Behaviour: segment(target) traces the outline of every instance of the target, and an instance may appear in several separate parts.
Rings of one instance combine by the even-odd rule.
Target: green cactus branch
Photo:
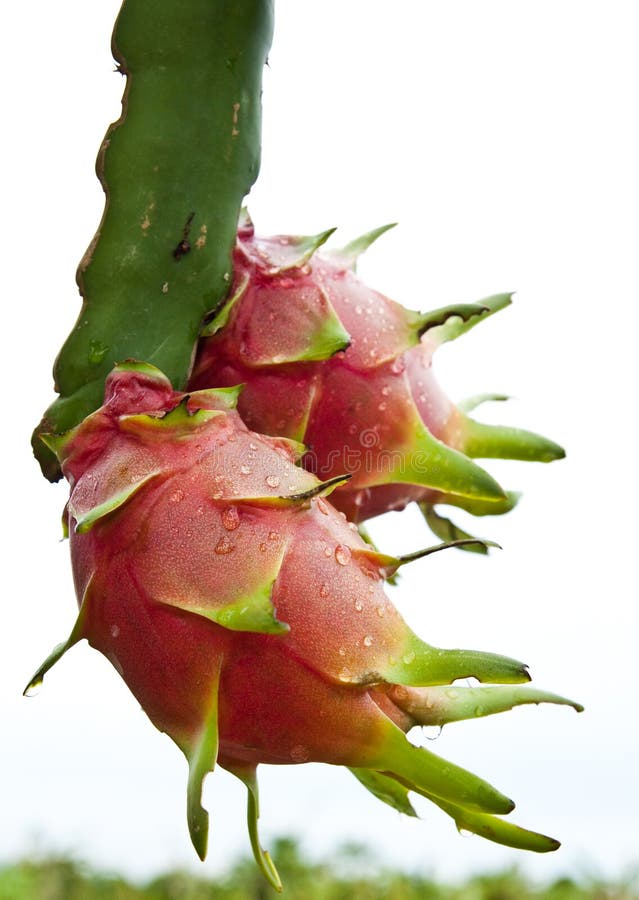
[[[106,194],[105,211],[97,233],[80,263],[76,279],[84,302],[78,319],[53,368],[58,396],[34,434],[34,451],[47,478],[60,477],[56,459],[38,438],[42,432],[59,433],[73,427],[101,404],[105,378],[114,364],[130,357],[149,361],[165,371],[177,389],[185,386],[201,321],[225,296],[232,282],[231,255],[241,204],[259,170],[261,77],[272,37],[272,0],[190,0],[186,5],[166,1],[125,0],[117,20],[112,41],[113,54],[126,81],[121,118],[108,129],[97,159],[97,173]]]

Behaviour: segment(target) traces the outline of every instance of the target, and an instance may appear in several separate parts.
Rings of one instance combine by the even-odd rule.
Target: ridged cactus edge
[[[59,397],[48,409],[34,436],[34,452],[50,481],[60,477],[58,462],[38,438],[40,433],[68,431],[102,404],[105,379],[115,364],[130,357],[145,360],[163,369],[176,389],[184,387],[189,374],[195,342],[204,316],[218,305],[228,291],[232,277],[231,256],[239,210],[259,171],[261,115],[261,77],[272,39],[273,15],[272,0],[192,0],[186,4],[126,0],[119,14],[112,38],[113,56],[126,79],[121,118],[108,128],[97,158],[97,173],[107,197],[99,229],[79,265],[77,279],[83,302],[80,314],[55,363],[54,376]]]

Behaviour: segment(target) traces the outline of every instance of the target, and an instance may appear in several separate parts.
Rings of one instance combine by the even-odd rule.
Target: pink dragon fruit
[[[560,697],[518,684],[529,679],[525,665],[491,653],[433,648],[411,631],[384,594],[383,583],[401,564],[440,547],[407,557],[393,558],[373,550],[324,496],[344,482],[342,476],[323,482],[294,463],[300,447],[289,439],[265,437],[248,430],[235,410],[238,388],[214,389],[185,394],[175,392],[167,378],[150,365],[131,362],[118,366],[108,378],[104,405],[69,433],[46,437],[72,487],[66,513],[80,615],[68,640],[56,648],[31,680],[35,686],[66,650],[84,637],[113,663],[156,726],[174,740],[188,759],[187,820],[194,847],[203,859],[207,846],[208,816],[200,804],[203,778],[218,763],[247,783],[249,835],[258,864],[276,890],[282,884],[258,837],[257,764],[317,761],[347,766],[374,795],[403,812],[414,814],[407,793],[414,790],[445,810],[459,827],[511,846],[542,852],[555,849],[558,842],[504,821],[514,804],[486,782],[408,741],[404,733],[417,724],[439,724],[494,713],[525,703],[551,702],[581,707]],[[488,684],[476,687],[449,685],[468,676]]]
[[[358,256],[390,226],[378,229],[331,254],[316,252],[335,229],[310,238],[282,237],[258,239],[246,213],[240,222],[234,254],[234,284],[228,300],[206,323],[190,385],[195,389],[244,383],[238,410],[251,429],[270,435],[286,435],[308,447],[302,464],[325,480],[347,472],[353,477],[335,491],[332,502],[356,523],[417,500],[430,526],[441,539],[470,536],[436,511],[438,504],[454,505],[478,516],[508,512],[519,496],[505,491],[472,459],[494,457],[548,462],[563,457],[563,451],[556,443],[528,431],[479,423],[467,414],[484,400],[507,399],[499,395],[481,395],[455,407],[438,385],[432,371],[432,354],[441,343],[452,340],[512,301],[508,293],[490,297],[477,304],[461,304],[421,314],[412,312],[363,284],[353,273]],[[486,552],[480,543],[467,548]]]

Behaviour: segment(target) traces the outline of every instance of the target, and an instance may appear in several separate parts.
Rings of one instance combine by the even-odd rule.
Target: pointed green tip
[[[487,555],[490,542],[475,539],[472,535],[453,523],[452,520],[437,513],[433,505],[423,502],[418,505],[427,524],[433,533],[442,540],[465,551],[477,553],[483,555]]]
[[[451,341],[470,330],[476,325],[512,303],[512,293],[505,293],[491,296],[483,299],[474,304],[459,304],[439,309],[423,314],[415,314],[415,324],[420,335],[428,329],[430,339],[439,344]]]
[[[377,239],[390,230],[396,227],[397,223],[389,223],[372,230],[362,235],[350,242],[344,247],[338,250],[334,251],[331,255],[348,268],[355,270],[358,259]]]
[[[291,255],[285,262],[275,265],[274,268],[277,273],[285,272],[293,268],[300,268],[308,263],[317,250],[333,235],[338,228],[334,227],[315,235],[309,236],[298,236],[289,238]]]
[[[419,818],[409,798],[409,791],[407,787],[399,782],[394,778],[371,769],[350,767],[350,771],[370,793],[382,802],[399,812],[410,817]]]
[[[470,537],[464,538],[458,538],[451,540],[447,540],[437,545],[397,557],[399,564],[402,565],[412,562],[443,550],[453,548],[460,548],[469,549],[474,548],[476,552],[487,553],[489,548],[503,549],[498,543],[488,540]]]
[[[552,462],[566,457],[565,450],[555,442],[541,435],[522,429],[486,424],[464,416],[461,428],[463,442],[461,448],[465,454],[472,458],[494,458],[541,462]]]
[[[187,786],[187,820],[190,837],[199,858],[204,862],[207,852],[209,828],[209,815],[201,803],[204,780],[207,774],[214,770],[217,760],[219,742],[217,713],[218,709],[217,695],[219,680],[219,670],[214,675],[210,707],[202,724],[200,733],[192,746],[185,750],[189,767]]]
[[[315,498],[328,496],[337,488],[347,483],[351,478],[352,474],[343,474],[319,483],[307,491],[277,498],[280,501],[286,503],[306,503]]]
[[[438,309],[418,315],[415,322],[419,338],[432,329],[443,328],[450,322],[452,328],[465,326],[473,319],[488,314],[491,310],[486,306],[475,304],[458,304]],[[450,320],[460,320],[454,323]]]

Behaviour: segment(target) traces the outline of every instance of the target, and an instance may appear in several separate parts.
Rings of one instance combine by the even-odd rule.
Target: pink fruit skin
[[[122,370],[109,376],[105,405],[82,425],[64,448],[63,469],[72,486],[69,508],[70,542],[77,596],[84,605],[83,635],[111,660],[156,725],[187,749],[199,733],[217,672],[221,670],[219,720],[221,759],[276,763],[312,760],[361,765],[383,717],[374,699],[389,659],[404,654],[411,632],[384,593],[379,560],[344,517],[322,498],[278,506],[278,498],[315,488],[316,478],[293,464],[289,446],[250,432],[233,409],[218,409],[218,415],[196,426],[196,410],[215,407],[216,397],[194,395],[186,402],[193,421],[173,428],[161,417],[184,400],[166,381]],[[206,618],[207,611],[221,609],[243,597],[247,602],[272,581],[271,599],[275,620],[289,625],[286,633],[266,634],[232,630]],[[130,484],[144,482],[125,503],[97,520],[88,530],[76,527],[86,513]]]
[[[357,523],[392,509],[400,509],[413,499],[431,504],[446,500],[447,491],[436,481],[428,482],[433,470],[419,437],[424,431],[453,450],[466,451],[468,421],[439,387],[432,370],[432,356],[440,342],[434,330],[419,337],[419,316],[367,286],[352,272],[347,258],[318,252],[301,265],[293,265],[295,238],[256,238],[251,222],[240,225],[234,256],[234,284],[231,293],[240,292],[222,327],[201,341],[189,387],[199,389],[219,385],[245,384],[238,410],[250,428],[269,435],[282,434],[306,444],[305,467],[324,480],[346,472],[353,478],[335,492],[331,501]],[[329,311],[338,320],[350,341],[327,358],[310,359],[305,337]],[[495,483],[492,498],[505,499]],[[410,469],[417,459],[417,471]]]
[[[205,857],[209,817],[201,805],[202,779],[218,762],[243,780],[249,789],[249,830],[256,860],[275,888],[280,880],[257,838],[256,765],[322,762],[348,766],[372,793],[395,808],[414,815],[407,793],[413,789],[437,804],[456,821],[493,840],[543,852],[556,848],[557,842],[497,819],[513,809],[513,802],[483,780],[409,742],[404,733],[417,724],[440,724],[465,718],[491,714],[524,703],[571,701],[519,686],[530,679],[524,665],[505,656],[464,650],[442,650],[424,643],[410,629],[384,593],[383,581],[405,561],[378,553],[362,540],[355,525],[323,498],[334,487],[295,464],[300,447],[290,440],[263,436],[249,430],[235,410],[238,390],[208,389],[187,394],[174,391],[168,379],[150,365],[130,361],[117,367],[107,379],[104,405],[70,433],[48,437],[72,489],[66,511],[79,616],[69,639],[54,650],[30,682],[33,687],[72,644],[84,638],[110,660],[158,729],[170,735],[188,759],[187,818],[192,841],[201,858]],[[446,689],[453,681],[473,677],[489,686]]]

